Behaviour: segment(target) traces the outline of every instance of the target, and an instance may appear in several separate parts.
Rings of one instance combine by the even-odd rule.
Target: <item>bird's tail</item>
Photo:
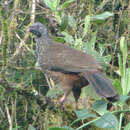
[[[83,74],[84,78],[86,78],[94,89],[95,89],[96,93],[100,96],[104,98],[107,98],[108,100],[113,102],[118,100],[119,98],[119,97],[118,93],[117,93],[112,85],[112,84],[106,77],[102,72],[96,71],[88,71]]]

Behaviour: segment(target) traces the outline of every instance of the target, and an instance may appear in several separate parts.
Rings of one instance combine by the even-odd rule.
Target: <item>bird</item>
[[[60,43],[55,42],[50,36],[47,29],[46,25],[43,24],[39,22],[34,22],[36,23],[31,24],[29,28],[29,32],[33,34],[36,37],[34,37],[36,44],[36,51],[35,49],[36,54],[36,58],[41,70],[51,78],[55,81],[54,82],[58,83],[62,86],[63,90],[63,95],[60,100],[60,103],[63,104],[69,94],[72,92],[75,100],[75,107],[77,110],[78,106],[78,100],[80,96],[81,92],[81,89],[89,84],[92,88],[93,87],[97,94],[102,98],[106,98],[109,102],[114,102],[119,100],[119,95],[115,90],[111,82],[105,75],[103,71],[103,68],[93,56],[84,52]]]

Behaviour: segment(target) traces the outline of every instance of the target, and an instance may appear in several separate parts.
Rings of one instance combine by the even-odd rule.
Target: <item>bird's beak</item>
[[[33,27],[31,25],[28,29],[28,32],[33,32]]]
[[[28,32],[32,33],[33,34],[38,37],[41,37],[41,34],[38,32],[40,31],[38,31],[32,26],[30,26],[28,30]]]

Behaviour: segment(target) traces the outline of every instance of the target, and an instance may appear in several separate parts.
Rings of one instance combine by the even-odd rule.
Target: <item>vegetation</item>
[[[18,130],[16,129],[24,130],[28,129],[33,130],[37,129],[42,130],[77,130],[81,129],[86,130],[86,129],[91,130],[111,129],[120,130],[122,129],[129,130],[130,128],[130,55],[130,1],[128,0],[60,0],[10,0],[1,0],[0,5],[0,130]],[[120,99],[118,102],[114,103],[111,109],[107,108],[107,101],[96,96],[93,90],[89,87],[84,88],[82,94],[80,101],[80,106],[82,109],[78,110],[74,110],[72,103],[74,102],[71,96],[63,106],[58,105],[58,99],[62,94],[61,85],[56,85],[54,87],[53,81],[43,74],[36,63],[35,54],[35,43],[32,36],[27,31],[29,26],[36,21],[38,21],[47,25],[47,26],[53,39],[61,44],[63,43],[88,53],[94,56],[104,68],[108,78],[112,79],[114,86],[120,95]]]

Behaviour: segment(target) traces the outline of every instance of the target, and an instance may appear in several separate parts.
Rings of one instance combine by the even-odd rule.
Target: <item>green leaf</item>
[[[55,11],[56,9],[53,5],[52,1],[50,0],[44,0],[44,2],[48,8],[49,7],[51,10]]]
[[[91,21],[93,21],[97,23],[102,23],[107,19],[112,16],[113,16],[113,13],[108,12],[104,12],[104,13],[97,15],[91,17]]]
[[[119,53],[118,54],[118,61],[119,67],[120,75],[123,76],[123,68],[122,59]]]
[[[110,63],[111,59],[111,55],[108,55],[103,57],[105,62],[106,63]]]
[[[68,130],[74,130],[72,127],[68,126],[64,126],[61,128],[64,128]]]
[[[11,129],[13,130],[17,130],[21,128],[21,126],[17,126],[14,128]],[[29,129],[28,128],[28,130],[29,130]]]
[[[100,119],[93,123],[98,127],[100,128],[113,129],[117,129],[118,127],[118,120],[117,119],[112,113],[108,112],[106,113],[102,116],[101,117]]]
[[[68,20],[68,16],[66,15],[64,15],[62,19],[62,21],[60,27],[61,31],[64,31],[66,29]]]
[[[90,15],[87,15],[85,18],[84,23],[84,27],[82,39],[84,38],[88,31],[88,30],[90,23]]]
[[[129,122],[124,129],[125,130],[130,130],[130,122]]]
[[[130,68],[127,68],[126,71],[124,70],[125,71],[122,76],[121,81],[122,85],[123,95],[127,95],[129,93],[130,89]]]
[[[37,61],[35,64],[35,67],[39,67],[39,63]]]
[[[107,102],[106,104],[105,100],[101,99],[103,100],[99,100],[95,102],[92,106],[92,109],[98,113],[98,114],[102,115],[107,112]]]
[[[124,95],[122,96],[120,96],[120,98],[118,102],[116,103],[119,104],[120,104],[124,102],[128,99],[130,98],[130,96]]]
[[[54,9],[56,10],[60,3],[60,0],[54,0],[52,1]]]
[[[96,39],[97,31],[96,31],[92,33],[92,37],[89,43],[91,47],[91,48],[93,51],[95,47]]]
[[[76,114],[78,118],[79,119],[83,120],[91,117],[98,117],[94,114],[89,114],[87,109],[83,109],[81,110],[77,111],[79,110],[74,110],[74,111]]]
[[[104,45],[99,43],[98,46],[99,44],[100,54],[102,56],[105,50],[105,49]]]
[[[54,88],[48,90],[48,91],[46,96],[52,98],[56,97],[58,95],[62,96],[63,95],[63,91],[61,86],[58,84],[56,84]]]
[[[72,36],[66,32],[65,33],[64,31],[60,33],[65,36],[64,39],[66,42],[71,44],[74,43],[74,40]]]
[[[36,128],[35,128],[31,125],[30,124],[28,130],[36,130]]]
[[[120,44],[120,50],[122,51],[123,57],[123,68],[125,68],[127,56],[127,44],[125,40],[125,37],[121,37]]]
[[[55,37],[55,41],[61,43],[65,42],[63,41],[65,40],[61,37]]]
[[[68,18],[68,23],[75,31],[76,25],[76,21],[73,16],[72,17],[69,13]]]
[[[75,1],[76,0],[68,0],[62,4],[62,9],[67,8],[71,3]]]
[[[76,112],[77,117],[81,119],[85,117],[83,116],[88,114],[88,110],[87,109],[83,109],[81,110],[77,111],[79,110],[74,110],[75,114]]]
[[[127,68],[126,71],[126,92],[125,92],[127,95],[130,91],[130,68]]]
[[[69,129],[57,127],[53,127],[48,129],[49,130],[67,130]]]
[[[47,24],[47,22],[45,18],[40,16],[41,17],[37,17],[37,21],[43,23],[43,24]]]
[[[120,95],[122,95],[122,89],[120,81],[117,79],[115,79],[113,83],[112,83],[114,87],[119,94]]]
[[[123,70],[126,72],[124,72],[122,77],[121,80],[122,85],[123,95],[127,95],[129,93],[130,89],[130,68],[125,69],[127,70]]]
[[[74,48],[76,48],[80,50],[81,50],[83,43],[82,44],[82,40],[83,39],[79,38],[75,40]]]
[[[128,94],[126,92],[126,73],[124,73],[121,79],[121,83],[123,92],[123,96],[124,95]]]
[[[124,46],[125,38],[126,37],[121,37],[120,44],[120,49],[122,52],[123,53]]]
[[[55,19],[58,23],[60,25],[62,22],[61,15],[57,10],[54,15]]]

